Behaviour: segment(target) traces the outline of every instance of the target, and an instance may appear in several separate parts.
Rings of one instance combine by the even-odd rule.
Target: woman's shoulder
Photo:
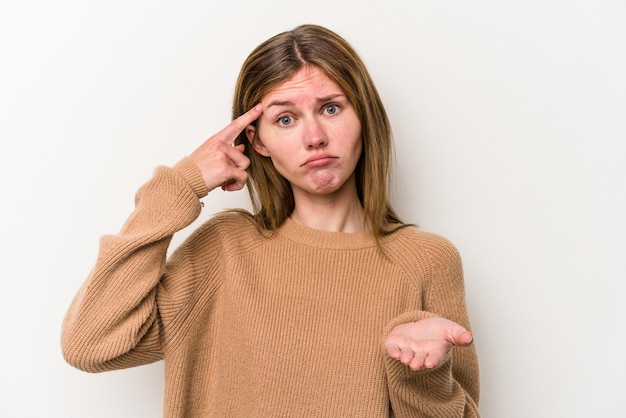
[[[447,238],[437,233],[426,231],[414,226],[404,226],[389,237],[387,248],[391,254],[396,254],[400,257],[406,259],[427,259],[432,261],[439,260],[457,261],[460,257],[459,252],[455,245]]]
[[[206,225],[224,228],[247,228],[255,226],[253,215],[245,210],[241,209],[233,210],[225,210],[217,213],[210,218],[206,223]]]
[[[414,281],[415,285],[419,287],[433,280],[440,280],[442,276],[451,277],[462,277],[462,264],[459,252],[449,239],[437,233],[426,231],[411,226],[407,226],[397,231],[388,238],[392,238],[385,247],[385,253],[390,261],[396,266],[402,270],[408,279]]]
[[[214,215],[194,231],[192,235],[199,241],[209,240],[214,242],[219,241],[221,246],[235,248],[250,248],[267,241],[268,235],[261,232],[255,222],[253,215],[246,211],[242,210],[225,210]]]
[[[194,232],[194,234],[229,235],[238,235],[242,234],[246,235],[254,231],[258,231],[254,222],[253,216],[249,212],[242,210],[226,210],[213,215],[199,226]]]

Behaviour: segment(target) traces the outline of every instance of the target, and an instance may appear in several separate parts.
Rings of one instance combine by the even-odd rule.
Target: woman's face
[[[358,116],[342,89],[316,66],[306,66],[287,81],[273,89],[262,99],[263,113],[257,122],[258,132],[254,137],[255,128],[251,126],[245,131],[255,150],[263,156],[270,157],[277,171],[291,183],[296,200],[304,194],[331,194],[347,190],[353,192],[356,188],[354,172],[362,150],[361,127]]]

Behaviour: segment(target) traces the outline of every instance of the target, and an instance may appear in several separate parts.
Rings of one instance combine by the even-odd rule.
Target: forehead
[[[340,86],[325,74],[322,70],[315,66],[304,66],[289,79],[270,90],[263,99],[263,101],[283,100],[292,99],[296,97],[303,96],[323,97],[332,94],[342,94],[344,93]]]

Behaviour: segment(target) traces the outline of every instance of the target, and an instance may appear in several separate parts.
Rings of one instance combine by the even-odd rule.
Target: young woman
[[[243,65],[236,87],[232,122],[172,168],[161,167],[137,193],[135,209],[118,235],[103,236],[96,266],[76,296],[66,316],[62,336],[64,357],[74,367],[93,372],[131,367],[163,359],[165,363],[164,417],[478,417],[478,364],[465,305],[461,263],[457,251],[445,238],[402,224],[390,206],[387,190],[392,134],[383,105],[361,59],[344,39],[323,27],[304,25],[269,39],[254,50]],[[166,260],[171,235],[193,222],[201,211],[201,199],[216,188],[233,192],[247,185],[255,211],[225,211],[202,225]]]

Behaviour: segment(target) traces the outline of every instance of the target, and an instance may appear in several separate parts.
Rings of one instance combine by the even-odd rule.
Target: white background
[[[0,417],[156,417],[161,415],[162,364],[96,375],[79,372],[63,362],[59,343],[61,322],[67,306],[95,260],[99,235],[117,232],[132,209],[134,193],[159,164],[173,164],[229,121],[232,92],[238,69],[250,50],[268,37],[303,23],[323,24],[347,38],[363,56],[387,106],[396,136],[397,162],[394,204],[405,220],[450,238],[464,258],[468,302],[481,363],[483,417],[493,418],[622,417],[626,370],[623,284],[626,274],[626,43],[626,4],[620,0],[431,1],[403,2],[329,1],[253,1],[0,0],[0,116],[1,268]],[[224,207],[247,206],[246,192],[228,194],[218,191],[206,198],[202,221]]]

